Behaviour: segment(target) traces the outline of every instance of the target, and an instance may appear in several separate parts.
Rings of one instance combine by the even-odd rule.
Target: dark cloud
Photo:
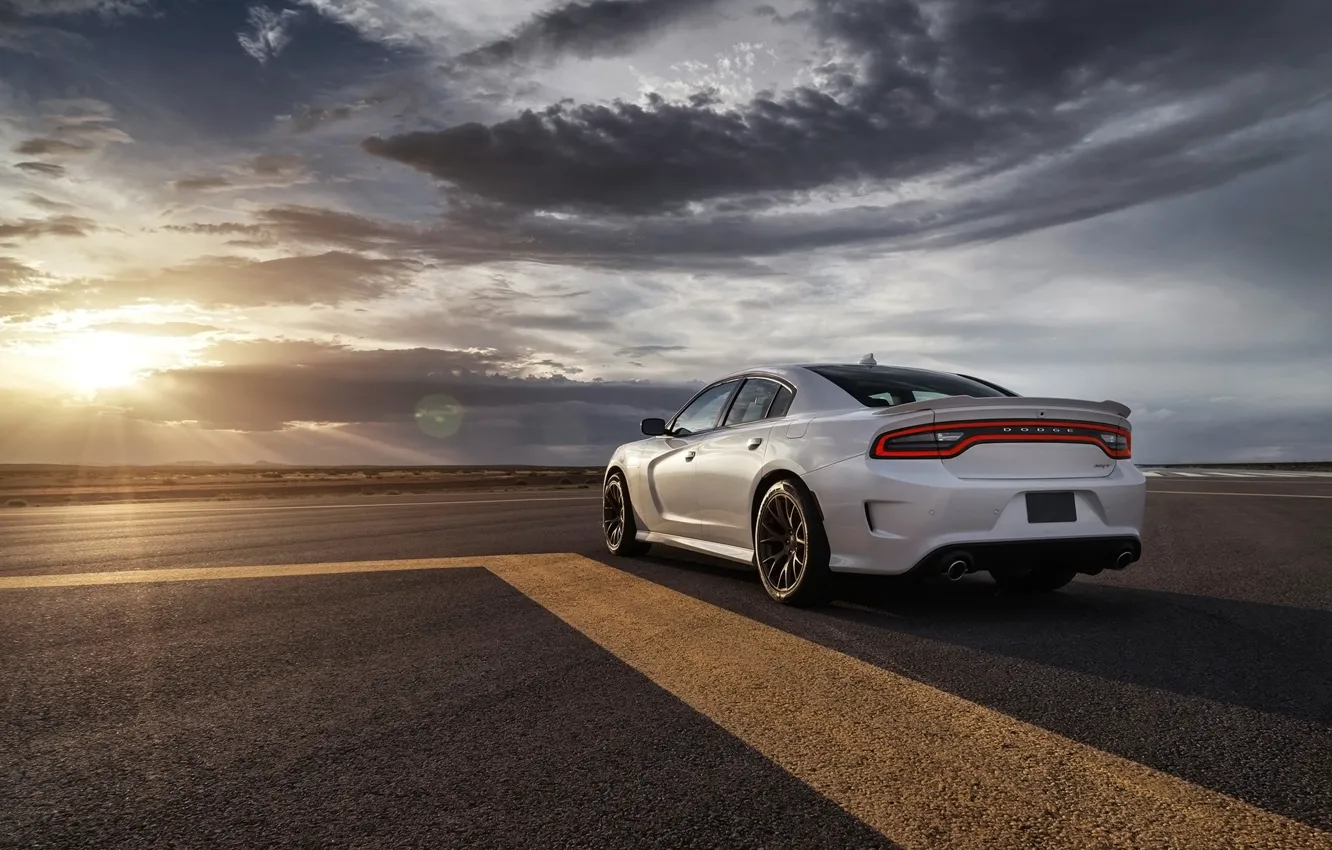
[[[32,138],[22,142],[15,147],[15,152],[28,156],[56,156],[88,153],[92,148],[55,138]]]
[[[146,300],[167,303],[191,303],[205,307],[296,306],[333,305],[380,298],[409,286],[421,264],[409,260],[372,258],[335,251],[316,255],[295,256],[263,261],[237,257],[207,257],[179,266],[144,275],[126,275],[114,278],[78,280],[48,287],[0,294],[0,315],[31,315],[56,309],[111,308]]]
[[[454,67],[481,68],[505,64],[552,60],[565,56],[584,58],[622,54],[639,45],[658,30],[717,6],[720,0],[592,0],[572,3],[539,13],[520,26],[510,35],[463,54],[454,62]]]
[[[453,204],[434,225],[414,226],[312,207],[275,207],[256,211],[251,226],[270,239],[354,251],[378,251],[416,255],[444,265],[468,265],[520,261],[613,269],[723,271],[731,275],[774,274],[759,259],[838,246],[848,259],[858,250],[877,256],[884,250],[934,249],[1002,239],[1047,227],[1095,218],[1156,198],[1164,200],[1211,188],[1229,195],[1251,190],[1263,174],[1283,174],[1280,191],[1264,193],[1265,226],[1288,249],[1274,259],[1283,266],[1326,243],[1315,231],[1322,215],[1318,200],[1289,201],[1327,178],[1328,167],[1294,155],[1294,149],[1263,138],[1258,148],[1240,144],[1182,172],[1176,167],[1179,150],[1169,137],[1127,138],[1095,154],[1050,165],[996,191],[811,212],[777,212],[756,216],[741,212],[688,215],[657,214],[615,219],[592,216],[548,216],[491,205]],[[1153,225],[1143,244],[1168,243],[1173,232],[1195,218],[1191,211]],[[1250,246],[1265,254],[1259,241],[1219,221],[1213,231],[1232,233],[1238,241],[1220,235],[1216,242]],[[1215,188],[1250,174],[1245,190]],[[1204,202],[1196,213],[1213,220],[1216,209]],[[1204,132],[1204,128],[1181,126],[1179,136]],[[1121,172],[1119,181],[1104,181],[1105,172]],[[1142,252],[1146,264],[1160,253]],[[1302,249],[1291,244],[1299,239],[1308,244]]]
[[[300,241],[329,243],[359,250],[364,250],[386,245],[406,247],[421,243],[421,230],[404,225],[396,225],[345,212],[298,206],[285,206],[265,209],[256,213],[256,219],[271,232],[284,238]]]
[[[73,205],[56,201],[35,193],[29,193],[24,196],[24,200],[29,204],[35,207],[51,212],[71,212],[77,208]]]
[[[197,174],[175,180],[171,184],[176,191],[193,192],[203,192],[238,189],[281,188],[309,181],[303,162],[298,155],[266,154],[257,156],[228,168],[226,174]]]
[[[127,144],[133,141],[129,135],[115,125],[112,107],[103,101],[90,98],[70,98],[43,101],[41,105],[43,114],[42,121],[48,128],[45,133],[22,141],[15,147],[15,151],[23,155],[61,159],[84,157],[101,151],[111,144]]]
[[[33,161],[23,161],[15,164],[15,168],[34,174],[49,177],[60,177],[66,175],[66,170],[64,166],[58,164]]]
[[[80,122],[76,123],[57,125],[55,132],[60,136],[77,139],[85,144],[79,146],[80,151],[104,147],[111,143],[128,143],[133,141],[129,135],[109,122]]]
[[[12,321],[21,321],[40,311],[40,307],[34,309],[32,295],[34,291],[41,292],[40,288],[45,282],[45,276],[28,265],[10,257],[0,256],[0,326]]]
[[[684,345],[645,344],[625,347],[615,351],[614,356],[619,357],[641,358],[647,356],[688,350]]]
[[[7,15],[15,17],[37,17],[94,13],[108,16],[125,15],[140,12],[151,0],[5,0],[0,6],[0,16]]]
[[[523,261],[621,269],[691,268],[746,273],[767,271],[755,261],[735,258],[737,239],[749,239],[745,252],[759,254],[792,250],[792,236],[783,232],[743,233],[743,221],[693,222],[676,217],[628,231],[599,222],[580,222],[467,206],[449,212],[433,225],[417,226],[380,220],[342,211],[303,206],[283,206],[256,210],[253,222],[171,224],[167,228],[183,232],[244,234],[266,240],[325,246],[348,251],[380,251],[417,256],[440,264],[460,266]]]
[[[52,119],[67,124],[105,124],[113,119],[114,111],[111,105],[105,101],[88,97],[75,97],[43,100],[41,104],[43,113]]]
[[[353,108],[345,106],[327,108],[315,107],[308,107],[302,110],[292,117],[292,129],[298,133],[310,132],[320,126],[348,119],[353,115]]]
[[[645,255],[676,250],[689,254],[745,255],[883,239],[930,244],[954,244],[1021,233],[1216,185],[1312,148],[1318,138],[1256,130],[1320,103],[1332,78],[1323,36],[1332,26],[1332,5],[1318,0],[1176,0],[1111,4],[1081,0],[1038,0],[998,5],[986,0],[944,0],[928,18],[912,0],[820,0],[807,23],[828,46],[819,84],[726,110],[704,96],[680,104],[652,96],[645,104],[558,104],[492,125],[473,123],[364,141],[367,152],[418,168],[451,187],[455,204],[468,196],[510,209],[519,227],[552,234],[551,253]],[[755,215],[749,208],[808,198],[809,193],[887,188],[928,178],[940,184],[930,199],[814,215]],[[536,209],[581,215],[585,222],[535,224],[518,216]]]
[[[85,236],[98,229],[96,223],[89,219],[70,215],[62,215],[44,219],[23,219],[12,222],[0,222],[0,239],[30,239],[45,236],[54,236],[77,237]]]
[[[222,223],[193,223],[185,225],[165,225],[162,229],[174,232],[209,235],[264,235],[267,231],[263,226],[255,224],[245,224],[233,222],[224,222]]]
[[[213,175],[199,175],[176,180],[171,183],[172,187],[178,191],[188,192],[207,191],[230,188],[233,184],[230,180],[224,177]]]
[[[406,95],[408,102],[415,99],[415,84],[403,83],[392,89],[369,94],[353,103],[326,107],[304,106],[297,108],[290,116],[283,116],[282,120],[290,122],[292,131],[296,133],[307,133],[326,125],[348,120],[361,111],[385,104]]]
[[[564,376],[518,377],[513,373],[528,364],[521,358],[500,353],[427,349],[361,351],[315,343],[262,341],[257,343],[235,343],[203,353],[203,358],[227,360],[231,365],[156,373],[135,387],[104,395],[101,400],[125,410],[130,417],[160,422],[192,420],[206,427],[253,431],[278,429],[290,422],[370,423],[411,421],[421,400],[442,394],[456,400],[468,416],[485,422],[484,412],[504,408],[527,411],[534,429],[549,405],[569,404],[626,408],[646,415],[674,410],[691,394],[690,386],[574,380]],[[538,443],[551,443],[550,436],[532,435]],[[247,344],[258,350],[245,352]]]
[[[290,426],[261,431],[211,430],[189,420],[161,421],[137,418],[105,405],[73,405],[41,401],[27,395],[0,396],[0,462],[159,464],[184,461],[251,463],[262,460],[303,465],[370,464],[467,464],[602,465],[616,444],[639,437],[639,419],[667,412],[656,408],[643,409],[617,404],[612,390],[605,405],[570,400],[485,407],[466,407],[446,420],[459,427],[445,436],[433,436],[417,425],[411,409],[396,418],[321,427]]]
[[[303,160],[297,155],[265,154],[256,157],[248,163],[248,168],[252,173],[263,176],[288,175],[301,170],[303,166]]]
[[[328,252],[323,254],[287,257],[262,261],[233,257],[210,257],[143,277],[118,279],[98,285],[99,295],[117,300],[131,297],[192,302],[212,306],[305,305],[334,305],[352,301],[379,298],[407,286],[421,265],[408,260],[372,258],[344,252]]]
[[[39,277],[38,272],[25,264],[11,257],[0,256],[0,286],[9,287],[24,283]],[[0,298],[4,297],[3,293],[0,293]]]
[[[88,41],[84,37],[44,22],[57,21],[62,16],[95,14],[105,19],[132,15],[141,11],[152,0],[0,0],[0,49],[36,56],[43,56],[73,47],[87,47]]]
[[[508,332],[519,330],[538,330],[572,332],[610,332],[615,326],[614,318],[605,311],[571,310],[556,306],[553,310],[548,305],[585,296],[587,291],[564,291],[554,288],[536,293],[519,291],[506,279],[498,275],[493,277],[491,285],[473,290],[461,297],[455,296],[449,299],[448,311],[452,325],[460,320],[484,327],[502,327]]]

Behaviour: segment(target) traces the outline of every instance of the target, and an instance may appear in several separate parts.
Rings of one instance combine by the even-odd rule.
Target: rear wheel
[[[1002,590],[1019,593],[1043,593],[1057,591],[1070,583],[1077,574],[1076,568],[1054,565],[1038,565],[1025,570],[1008,570],[991,573]]]
[[[642,555],[649,550],[650,544],[635,539],[637,530],[626,482],[621,472],[615,471],[608,476],[603,487],[603,535],[608,550],[615,555],[626,556]]]
[[[762,583],[769,596],[778,602],[795,606],[819,604],[830,601],[832,588],[832,575],[829,568],[830,552],[826,536],[813,508],[812,501],[802,486],[790,479],[782,479],[771,485],[759,505],[754,523],[755,559]]]

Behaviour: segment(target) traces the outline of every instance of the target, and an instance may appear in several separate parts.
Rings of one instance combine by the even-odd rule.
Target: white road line
[[[1174,477],[1187,477],[1192,478],[1205,477],[1203,474],[1177,471],[1170,471],[1167,476]]]
[[[75,508],[84,507],[107,508],[111,507],[148,508],[151,513],[195,513],[200,512],[223,513],[230,512],[247,513],[274,511],[382,508],[417,506],[433,506],[551,502],[582,502],[601,499],[600,494],[570,497],[530,498],[475,500],[449,500],[418,502],[392,502],[386,503],[289,505],[281,506],[237,506],[227,507],[181,506],[165,508],[143,503],[114,504],[85,506],[79,505],[53,506],[48,508]],[[47,508],[39,507],[0,515],[0,519],[11,517],[18,518]],[[117,517],[106,517],[109,521]]]
[[[1148,493],[1167,493],[1191,495],[1207,495],[1253,497],[1289,498],[1302,499],[1315,499],[1328,500],[1332,499],[1332,495],[1306,494],[1284,494],[1272,493],[1209,491],[1175,490],[1149,490]]]
[[[1162,473],[1154,471],[1147,471],[1143,471],[1144,476],[1149,477],[1163,477]]]

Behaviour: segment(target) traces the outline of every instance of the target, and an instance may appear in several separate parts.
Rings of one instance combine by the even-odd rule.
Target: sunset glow
[[[95,395],[98,391],[130,386],[144,374],[167,365],[160,341],[122,333],[76,332],[51,346],[54,378],[76,393],[85,396]]]

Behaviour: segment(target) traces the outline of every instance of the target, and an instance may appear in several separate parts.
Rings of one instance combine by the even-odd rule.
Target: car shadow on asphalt
[[[825,645],[831,633],[847,638],[838,649],[874,662],[909,655],[908,665],[934,666],[940,644],[970,651],[969,664],[996,655],[1083,675],[1194,697],[1332,727],[1332,613],[1277,605],[1112,585],[1081,576],[1060,592],[1035,595],[1004,592],[984,573],[953,582],[938,578],[912,582],[882,577],[838,576],[835,602],[815,609],[795,609],[769,601],[753,569],[686,553],[653,554],[643,558],[601,560],[688,594]],[[924,676],[945,687],[953,676]]]

